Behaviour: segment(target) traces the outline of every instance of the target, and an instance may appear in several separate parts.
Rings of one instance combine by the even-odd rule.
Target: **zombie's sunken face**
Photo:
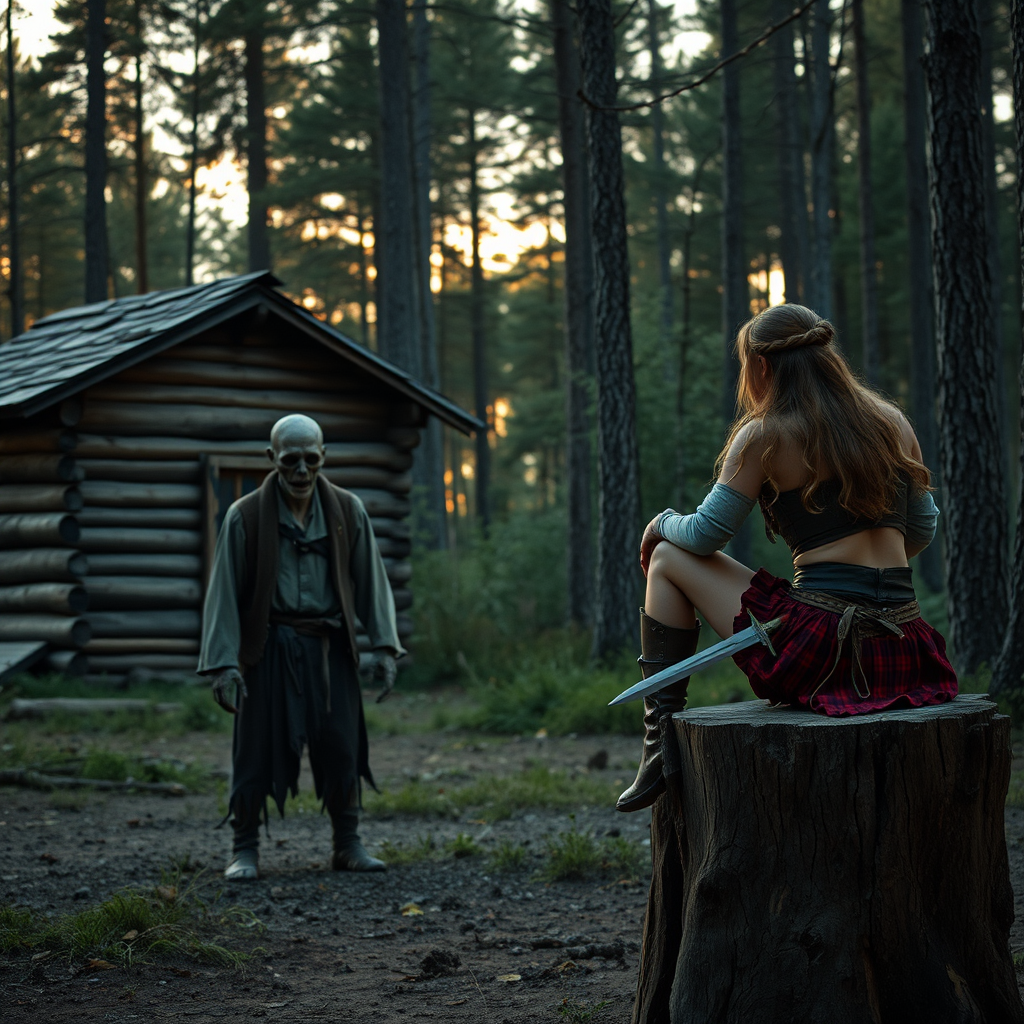
[[[325,453],[321,428],[312,418],[302,415],[290,415],[279,420],[274,426],[271,433],[271,447],[266,450],[278,473],[281,484],[288,496],[300,502],[312,497],[317,475],[324,462]]]

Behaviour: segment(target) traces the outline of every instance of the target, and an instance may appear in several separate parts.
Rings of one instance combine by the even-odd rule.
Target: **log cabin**
[[[412,453],[430,416],[467,435],[484,425],[454,403],[320,320],[276,290],[280,282],[265,271],[175,290],[147,293],[66,310],[44,318],[0,348],[0,642],[20,669],[31,662],[30,649],[53,670],[72,670],[123,681],[131,672],[177,677],[193,673],[199,647],[201,607],[218,528],[230,503],[258,486],[269,469],[266,449],[272,423],[288,413],[306,413],[322,424],[327,450],[325,477],[357,494],[366,505],[391,580],[403,639],[412,634],[410,585]]]

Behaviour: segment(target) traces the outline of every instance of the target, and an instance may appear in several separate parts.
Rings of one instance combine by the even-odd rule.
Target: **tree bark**
[[[1022,401],[1018,428],[1021,438],[1016,523],[1009,597],[1009,619],[1002,650],[994,671],[990,689],[993,694],[1012,693],[1014,702],[1019,709],[1024,688],[1024,401]],[[1018,3],[1010,3],[1010,23],[1012,42],[1012,80],[1016,137],[1017,176],[1016,189],[1018,220],[1018,242],[1021,260],[1019,269],[1022,291],[1024,296],[1024,7]],[[1022,396],[1024,396],[1024,352],[1018,382]],[[1020,310],[1024,320],[1024,301]]]
[[[12,22],[13,0],[9,0],[6,19],[7,84],[7,157],[9,260],[9,294],[11,313],[11,337],[17,336],[24,331],[24,307],[23,274],[20,251],[20,208],[17,176],[18,166],[16,84],[16,55],[14,47]]]
[[[135,187],[135,238],[136,260],[136,291],[141,294],[148,292],[147,226],[146,218],[147,184],[145,153],[142,66],[144,44],[142,34],[141,0],[135,0],[134,14],[135,24],[135,67],[134,94],[135,118],[133,148]]]
[[[414,21],[415,87],[413,102],[413,137],[417,236],[416,240],[419,329],[423,382],[437,390],[441,386],[438,359],[430,260],[433,240],[430,193],[431,177],[431,107],[429,50],[430,34],[426,0],[415,0],[413,8]],[[414,472],[417,484],[424,489],[423,516],[427,547],[436,551],[447,547],[447,530],[445,516],[443,440],[441,422],[432,416],[423,432],[423,442],[416,458]]]
[[[87,102],[85,156],[86,190],[85,211],[85,300],[86,304],[104,301],[108,298],[108,267],[105,188],[107,167],[105,141],[106,115],[106,82],[103,64],[106,47],[105,0],[87,0],[86,36],[87,66]]]
[[[592,232],[595,251],[596,291],[596,337],[599,503],[597,598],[593,644],[593,654],[603,658],[637,641],[636,608],[640,579],[637,552],[639,517],[639,489],[635,391],[630,313],[630,275],[619,117],[612,109],[616,102],[615,37],[609,0],[577,0],[584,92],[597,107],[589,110],[588,123]]]
[[[934,292],[932,275],[929,202],[925,137],[926,99],[922,62],[923,32],[921,0],[901,0],[904,90],[904,145],[907,197],[908,263],[911,347],[910,399],[916,430],[925,463],[933,473],[933,485],[941,486],[938,476],[938,431],[936,417],[936,379],[934,323]],[[919,571],[927,586],[935,593],[942,589],[941,532],[918,558]]]
[[[742,128],[740,98],[739,62],[734,62],[723,68],[722,143],[722,317],[724,356],[722,407],[724,424],[729,425],[735,419],[739,362],[734,350],[734,343],[740,327],[750,316],[749,286],[747,279],[747,265],[744,254],[743,212]],[[730,55],[740,49],[736,0],[720,0],[722,51]],[[751,536],[749,523],[744,523],[729,545],[730,554],[745,565],[751,562]]]
[[[778,32],[773,39],[774,58],[773,63],[777,114],[777,149],[779,164],[779,188],[781,221],[780,256],[783,267],[786,302],[799,303],[805,298],[810,246],[808,234],[807,202],[801,126],[802,121],[794,68],[793,29],[791,23]],[[782,21],[788,12],[785,0],[773,0],[773,22]]]
[[[563,208],[566,234],[564,294],[566,385],[566,471],[568,528],[566,542],[567,568],[567,621],[586,629],[593,621],[593,523],[591,493],[590,396],[589,383],[592,375],[594,320],[594,272],[590,212],[590,187],[587,166],[584,111],[579,97],[580,81],[579,55],[575,41],[575,19],[568,0],[551,0],[562,170]]]
[[[476,111],[472,109],[468,111],[469,179],[469,209],[471,224],[471,325],[475,415],[489,425],[487,430],[476,432],[475,440],[476,463],[474,481],[478,522],[485,535],[489,529],[491,518],[490,495],[490,449],[489,438],[492,413],[489,398],[487,354],[484,317],[484,282],[480,251],[480,196],[478,160],[479,152],[476,130]]]
[[[673,717],[664,745],[668,790],[654,807],[651,831],[653,871],[633,1024],[788,1024],[793,1020],[853,1024],[932,1024],[936,1022],[1019,1024],[1024,1018],[1008,944],[1013,908],[1002,808],[1010,776],[1009,720],[983,695],[964,695],[947,705],[837,720],[755,702],[686,711]]]
[[[194,282],[197,189],[196,176],[198,168],[198,135],[200,92],[200,40],[202,0],[196,0],[193,24],[193,63],[191,105],[191,123],[189,143],[189,174],[188,207],[186,230],[185,286],[192,286]]]
[[[409,69],[405,0],[376,0],[379,63],[381,190],[380,230],[375,235],[380,254],[378,269],[378,287],[382,289],[377,306],[378,352],[420,380],[422,374],[415,295],[413,170],[410,148],[410,108]]]
[[[945,560],[951,642],[959,672],[972,673],[983,663],[993,665],[1001,650],[1007,617],[1007,536],[1005,479],[1002,469],[997,383],[1000,378],[994,334],[985,203],[983,144],[978,92],[981,46],[976,9],[972,0],[924,0],[928,20],[924,66],[928,88],[929,170],[935,286],[941,476],[945,494],[946,547]]]
[[[881,382],[881,363],[879,333],[877,260],[875,242],[875,222],[871,173],[872,168],[869,82],[867,62],[864,0],[852,0],[852,16],[855,51],[855,65],[858,138],[858,179],[863,371],[868,384],[878,387]]]
[[[832,285],[832,245],[834,229],[831,215],[832,166],[834,143],[834,129],[832,79],[829,51],[834,16],[829,8],[829,0],[819,0],[814,9],[810,59],[811,101],[811,160],[814,252],[810,276],[810,299],[812,307],[822,318],[831,319],[833,312]]]
[[[251,15],[244,36],[244,76],[246,92],[246,135],[248,210],[248,259],[250,272],[271,269],[271,261],[265,192],[267,184],[266,119],[266,106],[264,82],[264,27],[265,9],[261,0],[257,11]]]
[[[669,231],[666,168],[664,148],[664,113],[661,103],[655,103],[651,108],[652,144],[654,168],[654,197],[656,221],[656,245],[660,293],[660,318],[659,322],[662,350],[670,366],[669,353],[672,345],[674,312],[671,273],[671,248]],[[658,0],[648,0],[648,30],[651,67],[650,86],[653,97],[657,97],[661,91],[662,67],[660,51],[660,34],[658,26]]]

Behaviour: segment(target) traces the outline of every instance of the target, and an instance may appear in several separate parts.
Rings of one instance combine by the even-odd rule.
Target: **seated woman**
[[[740,413],[718,462],[718,482],[693,515],[663,512],[646,527],[641,543],[641,564],[647,579],[645,606],[641,611],[642,670],[645,677],[696,652],[700,627],[696,610],[722,638],[750,625],[748,612],[762,622],[781,616],[784,620],[771,637],[777,656],[759,644],[734,655],[757,696],[831,715],[855,714],[901,705],[921,706],[949,701],[957,694],[957,678],[946,657],[944,639],[920,617],[908,561],[932,541],[938,516],[915,432],[899,410],[856,379],[834,343],[834,327],[803,306],[788,304],[769,308],[744,325],[737,338]],[[616,803],[621,811],[649,807],[663,790],[660,735],[662,717],[685,708],[686,678],[645,699],[645,743],[637,778]],[[793,552],[794,584],[761,570],[755,572],[720,551],[756,503],[760,503],[769,540],[780,534]]]

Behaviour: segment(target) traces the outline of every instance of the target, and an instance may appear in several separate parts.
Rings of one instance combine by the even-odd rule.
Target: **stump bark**
[[[664,738],[667,790],[652,810],[653,869],[633,1024],[774,1024],[827,1021],[831,1024],[1019,1024],[1024,1018],[1009,947],[1013,908],[1003,818],[1011,762],[1010,723],[984,695],[960,695],[951,704],[838,719],[787,709],[773,709],[763,701],[689,710],[674,716]]]

